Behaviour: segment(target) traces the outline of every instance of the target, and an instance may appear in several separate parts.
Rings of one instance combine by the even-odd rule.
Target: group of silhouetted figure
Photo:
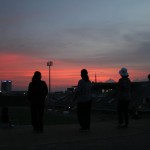
[[[34,132],[41,133],[43,132],[44,121],[44,117],[45,101],[48,94],[48,88],[45,81],[41,80],[42,77],[41,72],[37,71],[33,74],[32,80],[29,84],[28,89],[28,99],[30,103],[31,120]],[[91,118],[92,96],[92,84],[90,80],[88,75],[88,71],[86,69],[82,69],[81,72],[81,78],[78,82],[78,84],[73,98],[73,102],[76,101],[77,103],[77,116],[80,127],[80,131],[88,131],[90,130]],[[131,99],[131,83],[127,69],[128,68],[122,68],[118,71],[121,77],[118,82],[117,89],[117,96],[116,96],[118,103],[117,107],[118,111],[118,127],[121,128],[128,128],[129,120],[128,113],[128,109]],[[4,107],[2,110],[1,115],[1,121],[10,125],[9,120],[8,112],[8,108]],[[148,78],[150,81],[150,75],[149,73]]]

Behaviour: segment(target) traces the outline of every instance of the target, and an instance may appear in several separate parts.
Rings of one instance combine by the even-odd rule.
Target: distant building
[[[5,93],[5,92],[8,93],[12,91],[12,81],[8,80],[4,80],[2,81],[1,82],[1,91]]]

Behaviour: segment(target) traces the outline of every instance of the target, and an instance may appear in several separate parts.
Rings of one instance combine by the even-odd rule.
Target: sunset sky
[[[91,81],[94,81],[94,77],[96,72],[98,82],[104,82],[110,79],[117,81],[120,77],[118,73],[121,67],[127,67],[132,81],[137,80],[135,81],[147,80],[147,76],[150,72],[150,0],[0,0],[0,80],[12,80],[13,86],[13,90],[27,90],[28,85],[31,80],[33,74],[36,70],[41,71],[43,78],[48,85],[48,68],[46,65],[47,61],[53,61],[53,65],[51,68],[51,77],[52,91],[62,90],[73,85],[76,85],[80,77],[80,70],[84,68],[88,70]]]

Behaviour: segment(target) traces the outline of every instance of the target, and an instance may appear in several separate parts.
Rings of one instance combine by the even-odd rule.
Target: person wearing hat
[[[75,96],[73,101],[77,100],[77,113],[78,121],[81,127],[80,131],[89,131],[90,129],[90,124],[91,108],[92,101],[91,98],[91,93],[92,85],[90,79],[89,81],[88,71],[86,69],[82,69],[81,72],[81,78],[78,82],[78,85],[75,91]]]
[[[119,126],[117,127],[126,127],[127,129],[129,121],[128,116],[128,109],[129,103],[131,99],[131,81],[130,81],[128,72],[126,68],[121,68],[121,71],[120,69],[119,73],[121,77],[118,82],[118,118]]]

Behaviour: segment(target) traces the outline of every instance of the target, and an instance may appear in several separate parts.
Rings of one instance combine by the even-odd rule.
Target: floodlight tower
[[[51,92],[51,84],[50,71],[50,67],[53,66],[53,62],[52,61],[48,61],[47,64],[47,65],[49,68],[49,95]]]

